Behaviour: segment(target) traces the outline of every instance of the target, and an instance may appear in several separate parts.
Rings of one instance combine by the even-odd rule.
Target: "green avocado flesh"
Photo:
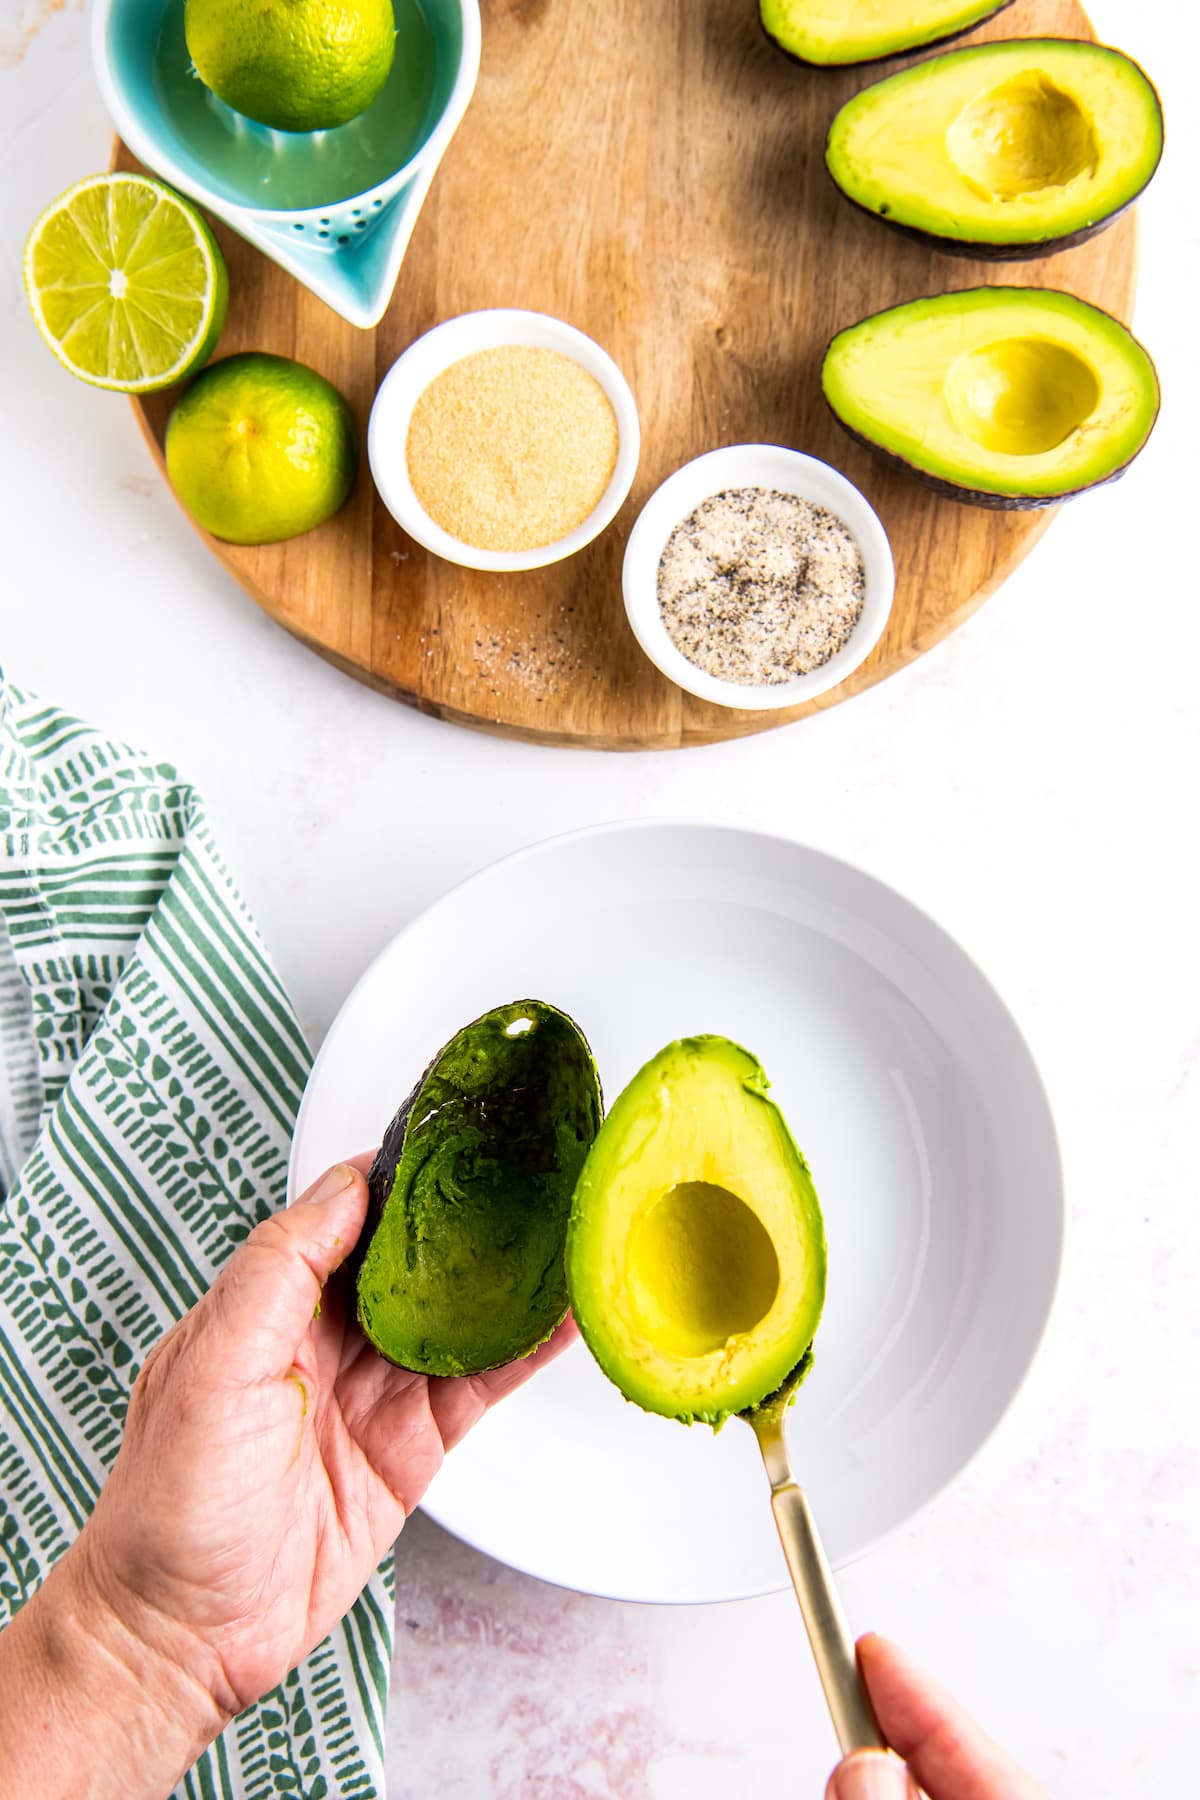
[[[358,1317],[366,1338],[390,1361],[419,1372],[447,1376],[482,1372],[528,1354],[558,1326],[567,1311],[564,1248],[572,1190],[600,1124],[602,1103],[595,1063],[586,1040],[570,1018],[544,1002],[525,1000],[493,1010],[460,1031],[440,1052],[390,1125],[370,1173],[371,1231],[357,1274]]]
[[[1107,314],[1062,291],[996,286],[920,299],[880,312],[839,333],[828,346],[822,369],[822,388],[833,412],[850,432],[918,477],[961,499],[994,507],[1021,508],[1052,504],[1120,474],[1147,441],[1158,410],[1158,383],[1151,358],[1123,325]]]
[[[897,0],[783,0],[760,0],[760,14],[765,31],[782,49],[803,62],[827,67],[874,61],[962,34],[1004,9],[1012,0]]]
[[[823,1220],[809,1170],[768,1090],[767,1076],[751,1054],[723,1037],[701,1035],[670,1044],[638,1073],[617,1099],[588,1156],[572,1204],[566,1259],[568,1289],[579,1330],[597,1362],[625,1396],[647,1410],[684,1421],[718,1425],[730,1414],[756,1405],[802,1371],[823,1308],[826,1260]]]
[[[836,184],[853,203],[895,225],[934,240],[943,247],[992,255],[1029,256],[1090,237],[1130,204],[1154,174],[1163,148],[1163,122],[1157,94],[1142,70],[1122,53],[1090,42],[1030,38],[961,49],[918,64],[861,90],[836,113],[828,137],[825,161]]]

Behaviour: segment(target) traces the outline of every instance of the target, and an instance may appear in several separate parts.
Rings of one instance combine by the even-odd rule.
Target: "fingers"
[[[362,1170],[346,1163],[334,1166],[290,1207],[261,1223],[229,1259],[204,1303],[207,1327],[222,1337],[233,1371],[242,1382],[287,1372],[310,1325],[324,1284],[353,1248],[362,1226],[367,1206],[366,1182]]]
[[[570,1318],[532,1356],[483,1375],[432,1379],[389,1364],[359,1338],[356,1351],[338,1373],[337,1390],[342,1414],[352,1438],[407,1515],[420,1500],[445,1455],[496,1400],[526,1380],[571,1343],[578,1332]]]
[[[353,1168],[360,1172],[364,1177],[368,1176],[377,1152],[373,1151],[360,1152],[347,1158],[346,1162]]]
[[[993,1744],[957,1703],[889,1641],[871,1633],[858,1643],[860,1666],[883,1733],[932,1800],[1045,1800],[1041,1788]],[[874,1800],[876,1789],[832,1787],[836,1800]],[[880,1788],[879,1799],[893,1790]],[[842,1779],[842,1769],[832,1779]]]
[[[559,1356],[578,1337],[578,1328],[569,1314],[545,1343],[528,1356],[481,1375],[429,1379],[430,1405],[446,1450],[453,1448],[492,1405],[530,1380],[537,1372]]]
[[[831,1777],[826,1790],[826,1800],[916,1800],[917,1791],[904,1766],[894,1755],[873,1751],[864,1751],[853,1755],[840,1764]]]
[[[528,1356],[477,1377],[488,1407],[528,1381],[539,1371],[555,1360],[579,1338],[578,1327],[572,1315],[568,1314],[548,1338]]]

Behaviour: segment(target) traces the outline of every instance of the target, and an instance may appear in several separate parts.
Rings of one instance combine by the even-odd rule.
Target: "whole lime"
[[[304,132],[341,126],[362,113],[381,92],[391,68],[395,45],[395,24],[392,0],[185,0],[184,26],[187,49],[201,79],[227,106],[263,124],[283,131]]]
[[[167,471],[175,492],[196,521],[218,538],[237,544],[257,544],[292,538],[327,520],[343,505],[353,487],[358,461],[357,430],[349,405],[335,387],[313,369],[285,357],[253,352],[222,359],[202,372],[175,405],[168,422],[165,447]]]

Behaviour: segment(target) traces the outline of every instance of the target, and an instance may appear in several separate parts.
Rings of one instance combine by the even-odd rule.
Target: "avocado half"
[[[588,1043],[570,1017],[542,1001],[524,1000],[492,1010],[458,1032],[438,1054],[389,1126],[369,1174],[370,1224],[356,1279],[358,1318],[365,1336],[386,1359],[412,1370],[442,1376],[478,1373],[527,1355],[559,1325],[567,1310],[564,1253],[571,1194],[603,1115],[599,1079]]]
[[[1121,52],[1086,41],[1028,38],[964,48],[925,61],[861,90],[836,113],[827,138],[826,163],[834,182],[851,202],[886,224],[946,252],[995,260],[1025,259],[1080,244],[1108,226],[1143,190],[1158,167],[1163,145],[1163,119],[1157,92],[1141,68]]]
[[[971,30],[1012,4],[1012,0],[907,0],[875,0],[868,6],[860,0],[760,0],[760,17],[765,30],[774,43],[797,61],[820,67],[834,67],[878,61],[949,40]]]
[[[654,1414],[715,1425],[775,1393],[805,1362],[820,1318],[825,1294],[826,1254],[822,1216],[809,1170],[778,1107],[768,1098],[768,1078],[753,1055],[721,1036],[698,1036],[671,1043],[641,1070],[619,1096],[588,1154],[572,1203],[566,1258],[568,1291],[580,1332],[599,1365],[626,1397]]]
[[[826,349],[821,384],[829,406],[848,432],[896,465],[951,497],[996,509],[1026,509],[1055,504],[1122,474],[1149,437],[1159,406],[1159,386],[1151,357],[1119,320],[1071,295],[1047,288],[985,287],[919,299],[882,311],[838,333]]]

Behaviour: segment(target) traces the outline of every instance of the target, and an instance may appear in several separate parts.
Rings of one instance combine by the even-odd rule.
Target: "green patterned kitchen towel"
[[[257,1220],[283,1203],[289,1139],[311,1057],[290,1003],[216,849],[201,800],[176,774],[22,692],[0,676],[0,1626],[30,1595],[85,1521],[117,1447],[133,1377],[154,1342],[208,1287],[221,1263]],[[392,1559],[387,1559],[342,1624],[282,1686],[226,1729],[177,1790],[189,1800],[383,1800],[383,1733],[392,1629]]]

